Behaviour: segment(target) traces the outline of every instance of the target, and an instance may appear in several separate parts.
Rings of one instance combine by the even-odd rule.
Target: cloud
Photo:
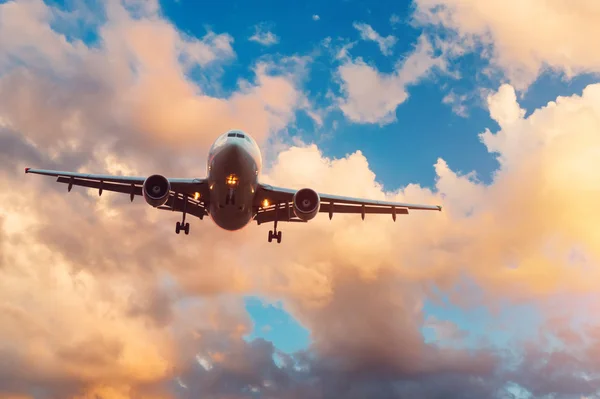
[[[392,47],[396,44],[397,40],[394,36],[390,35],[383,37],[376,32],[370,25],[363,23],[354,22],[353,27],[359,31],[362,40],[370,41],[374,41],[378,46],[380,50],[384,55],[388,56],[392,54]]]
[[[266,24],[259,24],[255,26],[255,33],[248,39],[258,43],[264,46],[270,46],[279,43],[279,39],[277,35],[268,30]]]
[[[600,17],[600,7],[595,0],[583,0],[572,4],[567,2],[537,0],[531,1],[524,5],[518,0],[512,0],[508,2],[496,0],[481,2],[474,0],[465,1],[451,0],[416,0],[415,19],[420,25],[442,27],[455,35],[444,34],[454,45],[466,46],[474,51],[472,44],[479,43],[490,51],[477,51],[489,58],[493,66],[503,71],[512,85],[519,89],[525,89],[542,73],[549,70],[563,73],[568,78],[584,73],[600,73],[600,54],[589,49],[594,47],[594,38],[600,36],[600,28],[596,22]]]
[[[76,39],[69,41],[51,26],[62,26],[75,15],[63,13],[38,1],[2,3],[1,37],[7,40],[0,57],[3,74],[0,78],[0,114],[14,129],[25,132],[58,157],[75,149],[85,152],[95,145],[94,134],[106,137],[105,150],[118,152],[126,149],[162,157],[166,171],[174,160],[170,152],[195,151],[208,148],[217,132],[236,126],[251,132],[260,141],[294,120],[296,110],[310,107],[299,86],[300,82],[294,60],[305,62],[300,57],[257,62],[253,67],[254,77],[251,81],[240,80],[237,91],[225,97],[214,97],[208,94],[222,64],[235,55],[231,46],[233,39],[227,34],[217,34],[210,31],[200,39],[184,36],[171,24],[154,12],[135,18],[117,1],[108,2],[106,9],[107,20],[97,27],[98,43],[88,45]],[[193,71],[201,82],[194,82],[186,76]],[[30,26],[23,35],[15,33],[22,26]],[[51,92],[53,101],[47,104]],[[49,130],[57,133],[49,136]]]
[[[517,122],[523,118],[525,114],[525,110],[521,109],[517,101],[516,94],[514,88],[507,84],[502,84],[499,89],[498,92],[488,96],[487,99],[488,107],[491,117],[502,126],[507,126],[513,123]]]
[[[600,189],[594,176],[599,164],[600,85],[589,85],[580,96],[561,97],[525,118],[510,86],[502,86],[489,99],[490,114],[500,125],[498,132],[484,131],[480,137],[491,153],[497,153],[501,165],[490,185],[478,182],[473,174],[458,175],[441,158],[435,165],[437,176],[436,193],[411,185],[396,193],[386,193],[389,199],[444,204],[443,216],[413,213],[404,220],[402,230],[384,217],[362,222],[351,216],[334,216],[333,220],[317,219],[306,226],[286,227],[285,237],[304,249],[290,270],[280,265],[270,273],[288,281],[271,295],[287,295],[292,311],[311,332],[315,350],[326,364],[347,375],[363,375],[361,367],[393,374],[396,381],[414,373],[425,373],[427,381],[433,382],[445,363],[474,367],[482,373],[482,386],[473,386],[458,377],[454,378],[455,391],[468,395],[475,392],[489,398],[507,389],[506,381],[518,381],[524,389],[541,394],[576,392],[583,394],[600,389],[599,380],[585,378],[585,373],[593,374],[599,365],[580,361],[561,367],[560,358],[568,354],[568,348],[554,351],[542,342],[525,348],[526,360],[492,352],[458,361],[451,353],[438,352],[423,343],[416,329],[423,323],[420,304],[431,284],[449,294],[465,275],[482,289],[483,300],[476,303],[492,307],[505,301],[531,303],[550,314],[555,311],[547,302],[557,293],[572,298],[583,298],[596,292],[596,279],[600,277],[597,226],[600,220],[586,211],[600,200]],[[340,160],[325,159],[314,145],[283,152],[268,177],[275,183],[311,187],[321,191],[382,199],[386,196],[376,182],[364,156],[358,152]],[[573,309],[590,324],[599,322],[593,310],[573,303],[566,317],[574,317]],[[554,358],[552,374],[559,381],[570,381],[562,389],[544,377],[548,370],[541,367],[545,360]],[[584,253],[585,265],[576,266],[569,260],[574,246]],[[450,295],[453,301],[473,304],[467,291],[459,290]],[[588,358],[595,350],[594,341],[584,341],[578,350]],[[453,339],[461,336],[437,319],[438,330],[443,326]],[[349,385],[354,389],[366,389],[368,379]],[[283,279],[262,276],[266,285]],[[420,391],[422,397],[433,397],[435,391]],[[518,351],[521,345],[515,336],[513,350]],[[568,329],[548,334],[564,335]],[[437,361],[428,364],[429,356]],[[521,372],[522,378],[512,379]]]
[[[446,95],[442,100],[443,104],[448,104],[452,106],[452,111],[458,115],[462,117],[468,117],[468,110],[465,104],[466,99],[467,100],[468,96],[467,94],[459,95],[452,91]]]
[[[26,377],[11,369],[0,369],[8,391],[27,395],[35,385],[66,398],[81,392],[128,395],[160,395],[175,398],[260,391],[280,397],[317,397],[334,392],[347,397],[405,395],[433,397],[447,391],[461,392],[461,397],[493,397],[514,374],[504,371],[504,355],[487,346],[471,352],[425,343],[418,329],[433,322],[423,319],[422,305],[432,284],[447,292],[466,273],[484,289],[486,305],[508,300],[539,301],[559,289],[571,298],[595,290],[598,269],[575,269],[561,259],[576,243],[593,262],[598,262],[595,230],[598,220],[585,210],[599,199],[587,175],[576,169],[578,164],[593,168],[599,158],[583,149],[597,149],[598,86],[589,86],[581,97],[562,98],[527,117],[505,118],[518,107],[505,87],[489,99],[502,129],[482,134],[483,144],[501,155],[502,165],[490,187],[454,173],[444,161],[438,160],[436,192],[413,185],[385,194],[360,151],[340,159],[326,159],[314,144],[282,151],[264,181],[291,187],[310,186],[322,192],[419,202],[444,203],[445,213],[413,213],[396,225],[390,218],[373,216],[364,222],[352,215],[318,218],[308,224],[285,226],[285,240],[295,245],[267,246],[264,228],[252,226],[234,235],[220,230],[207,221],[192,223],[193,235],[202,246],[185,244],[172,231],[173,216],[127,200],[116,194],[101,197],[77,188],[68,195],[50,179],[24,179],[2,168],[2,292],[4,307],[2,337],[4,357],[30,371]],[[268,342],[245,343],[242,338],[251,328],[238,294],[257,293],[283,299],[286,306],[311,332],[313,344],[307,353],[280,354]],[[528,350],[519,384],[537,392],[557,390],[542,377],[547,371],[529,367],[539,358],[535,347]],[[33,148],[27,151],[43,159],[46,151]],[[556,362],[555,375],[570,371]],[[591,363],[574,363],[575,370],[587,369]],[[29,148],[22,138],[12,148]],[[174,387],[176,376],[188,388]],[[554,252],[544,256],[547,244],[552,243]],[[569,381],[583,381],[575,372]],[[274,364],[273,355],[280,358],[283,365]],[[437,191],[448,193],[442,202]],[[581,347],[591,357],[590,346]],[[508,261],[518,268],[505,268]],[[10,190],[18,183],[21,191]]]
[[[593,284],[582,274],[573,271],[553,259],[555,255],[565,260],[572,246],[582,246],[591,260],[599,257],[595,243],[597,239],[592,221],[582,213],[587,205],[591,206],[600,194],[600,188],[593,176],[600,146],[597,135],[600,85],[589,85],[581,96],[562,97],[524,118],[510,86],[502,86],[489,100],[491,114],[501,126],[498,132],[485,131],[479,136],[489,151],[496,154],[502,168],[495,173],[493,185],[487,186],[477,181],[473,174],[461,175],[451,170],[449,165],[441,158],[435,165],[437,177],[436,188],[445,194],[445,200],[410,185],[393,199],[405,200],[412,195],[414,201],[443,202],[446,216],[432,219],[418,236],[392,236],[410,247],[419,248],[419,253],[437,253],[434,248],[423,249],[421,241],[438,242],[441,257],[429,260],[415,254],[415,259],[397,260],[402,264],[412,264],[420,258],[419,265],[411,266],[416,274],[425,276],[428,269],[452,274],[462,268],[452,264],[471,264],[470,258],[485,261],[485,269],[474,265],[469,274],[491,292],[497,290],[500,283],[507,289],[506,283],[522,295],[547,294],[558,288],[557,284],[583,291],[593,289]],[[341,190],[342,194],[384,198],[369,170],[366,160],[359,152],[346,160],[322,162],[311,147],[280,155],[280,162],[287,168],[274,168],[276,181],[302,181],[324,191]],[[394,225],[382,227],[372,222],[361,229],[361,233],[378,240],[380,251],[385,254],[386,242],[385,236]],[[407,234],[429,216],[418,214],[406,219]],[[523,263],[516,269],[506,267],[514,261],[521,258]],[[364,189],[348,182],[355,180],[367,181]],[[546,258],[546,245],[553,245],[552,257]],[[444,258],[449,250],[455,259]],[[332,169],[331,176],[326,172],[328,163]],[[316,169],[310,169],[307,165],[321,165]]]
[[[313,14],[312,17],[313,21],[317,21],[320,20],[320,16],[317,14]]]
[[[205,66],[218,60],[226,60],[235,55],[231,46],[233,39],[227,34],[217,35],[211,32],[201,39],[193,38],[179,33],[172,24],[158,17],[157,5],[151,1],[146,3],[130,2],[125,3],[127,8],[116,1],[109,1],[106,6],[107,22],[100,33],[105,41],[104,50],[132,62],[134,67],[140,72],[148,70],[160,70],[168,75],[179,68],[176,57],[182,57],[186,67]],[[71,43],[50,24],[67,27],[80,17],[75,11],[65,12],[56,8],[49,7],[40,0],[3,3],[3,11],[0,22],[3,32],[2,46],[4,50],[0,59],[0,64],[3,68],[19,66],[21,61],[28,64],[35,62],[41,65],[59,69],[64,73],[72,72],[83,63],[95,61],[94,56],[88,47],[79,39]],[[124,74],[123,64],[117,63],[111,69]],[[148,39],[153,39],[157,52],[148,45]],[[137,12],[140,18],[136,19],[127,9]],[[123,42],[116,41],[115,35],[122,38]],[[33,46],[35,51],[27,51],[29,46]],[[166,57],[156,57],[158,51]]]
[[[143,130],[136,125],[161,107],[131,107],[132,98],[144,105],[149,76],[170,83],[192,88],[189,103],[200,97],[231,106],[239,98],[262,104],[248,110],[247,121],[263,121],[262,138],[293,121],[291,113],[299,105],[298,75],[305,61],[291,57],[279,63],[255,63],[253,82],[240,81],[239,91],[225,100],[214,99],[176,73],[184,69],[169,57],[177,46],[156,45],[166,56],[147,51],[140,36],[177,43],[165,30],[118,36],[154,22],[152,3],[129,3],[137,17],[114,2],[100,33],[107,44],[93,47],[64,40],[32,15],[54,15],[55,11],[34,2],[20,2],[17,15],[42,34],[25,39],[23,46],[0,47],[19,56],[20,64],[3,64],[0,81],[2,103],[0,135],[0,314],[0,396],[37,397],[40,391],[51,397],[72,398],[115,397],[182,398],[262,395],[282,398],[435,397],[488,398],[508,396],[507,381],[514,381],[530,392],[590,395],[599,389],[597,283],[600,276],[599,216],[591,211],[600,200],[599,163],[600,85],[589,85],[580,96],[560,97],[525,117],[512,86],[501,86],[488,100],[489,113],[499,126],[480,134],[481,142],[500,162],[491,185],[478,182],[474,173],[458,174],[441,158],[434,165],[437,177],[433,191],[415,184],[385,193],[360,150],[339,159],[326,158],[316,145],[298,145],[280,151],[262,180],[291,188],[310,187],[328,193],[444,205],[444,212],[413,212],[394,223],[390,217],[343,215],[283,226],[284,242],[277,246],[266,242],[267,226],[253,225],[236,233],[224,232],[207,219],[191,221],[191,236],[174,235],[173,224],[180,216],[150,208],[139,198],[132,204],[126,196],[76,188],[70,193],[52,179],[21,174],[32,163],[45,167],[180,175],[198,165],[200,152],[175,145],[157,120]],[[447,343],[462,336],[448,320],[425,318],[422,303],[435,297],[434,290],[447,294],[451,303],[487,307],[527,302],[548,319],[534,342],[513,341],[510,354],[487,341],[465,351]],[[249,293],[279,300],[311,332],[312,346],[299,354],[283,354],[265,340],[243,341],[252,327],[241,298]],[[409,58],[389,82],[409,82],[421,75],[418,59]],[[443,343],[425,343],[419,329],[432,326],[446,338]],[[475,302],[469,289],[455,289],[466,277],[483,291]],[[209,123],[229,125],[231,115],[213,110]],[[124,65],[112,66],[106,59],[115,54],[129,54]],[[198,129],[196,138],[211,142],[215,129]],[[139,60],[133,72],[126,61]],[[56,44],[38,49],[35,42]],[[73,68],[64,59],[76,60]]]
[[[422,325],[424,326],[422,327],[432,329],[435,335],[435,339],[445,344],[452,343],[458,343],[466,338],[468,334],[466,331],[462,330],[454,323],[450,321],[437,319],[435,316],[429,316]]]
[[[445,69],[445,61],[443,57],[434,55],[433,47],[425,36],[420,36],[414,50],[406,57],[397,63],[394,71],[390,73],[382,73],[373,66],[368,64],[359,57],[355,59],[348,59],[337,69],[337,76],[341,84],[342,97],[338,99],[338,106],[347,118],[356,123],[374,123],[387,124],[396,121],[395,109],[409,97],[405,87],[415,84],[428,75],[435,67]],[[347,49],[345,46],[344,53],[338,56],[345,59]]]

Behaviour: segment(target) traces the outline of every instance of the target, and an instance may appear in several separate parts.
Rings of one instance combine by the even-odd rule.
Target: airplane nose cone
[[[225,152],[226,156],[231,159],[237,159],[241,158],[243,149],[242,148],[238,143],[233,142],[229,144],[228,145],[224,152]]]
[[[228,143],[219,154],[219,158],[223,160],[226,164],[235,167],[241,163],[244,158],[244,150],[243,146],[236,142],[232,141],[233,142]]]
[[[230,149],[231,154],[235,156],[240,156],[242,153],[243,149],[241,145],[239,143],[235,142],[231,144]]]

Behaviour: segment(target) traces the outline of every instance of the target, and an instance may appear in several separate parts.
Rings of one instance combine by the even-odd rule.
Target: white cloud
[[[226,60],[234,57],[235,53],[232,47],[233,39],[229,34],[217,34],[210,31],[200,40],[193,38],[186,37],[182,35],[182,41],[179,46],[183,49],[182,53],[184,65],[188,66],[193,65],[205,66],[217,60]]]
[[[350,60],[349,50],[353,48],[356,44],[358,42],[350,42],[341,46],[337,51],[335,55],[336,60],[346,61],[346,62]]]
[[[468,117],[468,110],[465,102],[469,96],[467,94],[459,95],[452,91],[442,98],[442,103],[451,105],[453,112],[462,117]]]
[[[498,122],[501,127],[506,127],[522,119],[526,111],[519,106],[514,88],[507,84],[503,84],[496,93],[492,94],[487,97],[487,103],[490,115],[494,120]]]
[[[320,16],[316,14],[313,14],[312,17],[313,21],[317,21],[320,20]]]
[[[384,55],[388,56],[392,54],[392,47],[396,44],[397,40],[394,36],[390,35],[383,37],[376,32],[370,25],[363,23],[354,22],[353,27],[359,31],[362,40],[371,41],[376,42],[380,50]]]
[[[392,14],[389,20],[391,25],[394,27],[400,23],[401,22],[400,17],[396,14]]]
[[[518,0],[416,0],[415,18],[418,23],[443,27],[453,32],[453,35],[443,34],[453,45],[474,50],[474,43],[482,43],[488,49],[479,52],[490,59],[493,66],[503,71],[516,89],[525,89],[543,72],[549,70],[561,72],[569,78],[582,73],[600,73],[600,52],[593,50],[600,35],[600,3],[596,0],[561,1],[533,0],[526,1]]]
[[[432,46],[425,36],[421,36],[414,50],[403,60],[397,64],[394,72],[387,74],[379,72],[375,67],[365,63],[360,57],[354,60],[348,59],[338,68],[337,73],[341,84],[342,98],[338,99],[338,105],[346,117],[357,123],[376,123],[387,124],[396,120],[395,113],[396,107],[409,97],[405,87],[416,83],[423,78],[435,67],[444,68],[445,64],[444,58],[434,56]],[[345,46],[343,57],[347,57],[347,50]]]
[[[264,23],[260,23],[262,24],[258,24],[254,27],[255,33],[248,39],[258,43],[264,46],[270,46],[279,43],[279,39],[278,36],[271,32]]]

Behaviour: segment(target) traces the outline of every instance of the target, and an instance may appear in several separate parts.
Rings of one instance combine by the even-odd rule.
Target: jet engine
[[[307,221],[312,219],[316,216],[319,211],[320,207],[320,198],[317,192],[311,189],[307,188],[299,189],[294,195],[293,200],[293,209],[296,216],[304,221]]]
[[[167,178],[161,175],[152,175],[147,178],[144,182],[142,188],[142,193],[144,198],[148,204],[154,207],[158,207],[164,205],[167,201],[169,197],[170,189],[170,184]]]

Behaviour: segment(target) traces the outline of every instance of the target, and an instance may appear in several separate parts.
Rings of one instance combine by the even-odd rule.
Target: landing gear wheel
[[[190,227],[189,223],[186,223],[184,229],[185,234],[188,235],[189,235]]]
[[[176,234],[180,234],[181,229],[182,229],[181,223],[179,222],[177,222],[176,225],[176,230],[175,228]]]
[[[277,232],[270,230],[268,234],[268,242],[272,242],[273,239],[277,239],[277,243],[281,243],[282,236],[282,232],[281,231]]]

